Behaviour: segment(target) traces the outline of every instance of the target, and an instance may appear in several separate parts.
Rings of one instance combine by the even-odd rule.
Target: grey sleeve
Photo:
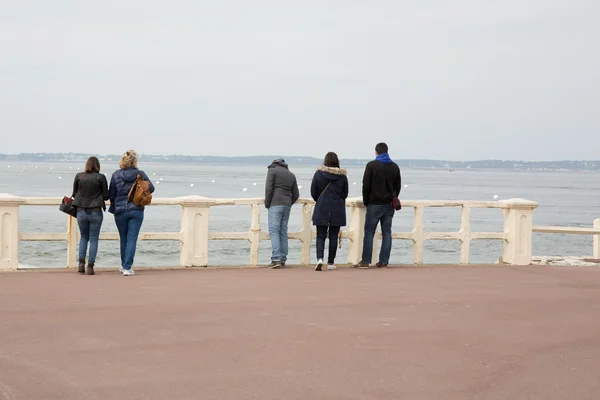
[[[299,198],[300,197],[298,188],[297,181],[295,178],[294,181],[292,188],[292,204],[295,204]]]
[[[275,178],[275,172],[273,169],[269,169],[267,175],[265,187],[265,206],[266,208],[270,208],[274,190]]]

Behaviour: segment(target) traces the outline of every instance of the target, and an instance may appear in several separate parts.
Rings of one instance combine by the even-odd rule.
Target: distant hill
[[[600,171],[600,161],[541,161],[537,162],[505,160],[479,160],[464,162],[443,160],[397,159],[395,160],[401,167],[437,169],[491,169],[530,170]],[[273,160],[281,156],[250,156],[236,157],[202,156],[170,155],[166,156],[150,155],[141,155],[140,160],[148,162],[190,163],[199,164],[233,164],[256,165],[267,165]],[[75,153],[23,153],[14,155],[0,154],[0,160],[4,161],[57,162],[78,162],[85,161],[89,154]],[[310,157],[292,156],[283,157],[290,165],[300,165],[315,166],[321,163],[322,159]],[[362,166],[371,160],[347,159],[342,161],[343,166]],[[103,161],[118,161],[121,156],[116,154],[97,155]]]

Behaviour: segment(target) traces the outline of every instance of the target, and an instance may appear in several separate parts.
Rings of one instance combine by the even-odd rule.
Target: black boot
[[[94,267],[95,263],[88,263],[87,268],[87,275],[93,275],[95,274]]]
[[[85,274],[85,258],[80,258],[82,259],[79,259],[78,269],[78,273],[83,274]]]

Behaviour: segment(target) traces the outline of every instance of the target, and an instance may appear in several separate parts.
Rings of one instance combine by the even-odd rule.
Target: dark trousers
[[[330,265],[334,264],[338,246],[338,236],[340,231],[340,227],[332,226],[317,226],[317,259],[319,260],[324,258],[324,254],[325,242],[328,237],[329,239],[329,243],[328,264]]]

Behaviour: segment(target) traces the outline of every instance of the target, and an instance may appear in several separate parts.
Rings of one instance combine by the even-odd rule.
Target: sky
[[[322,156],[332,150],[344,158],[373,157],[375,143],[385,140],[393,158],[466,160],[485,159],[531,160],[600,159],[600,54],[598,50],[600,2],[596,0],[309,0],[297,1],[267,0],[106,0],[99,2],[75,0],[23,0],[2,2],[0,16],[0,153],[47,152],[120,153],[130,148],[146,154]]]

